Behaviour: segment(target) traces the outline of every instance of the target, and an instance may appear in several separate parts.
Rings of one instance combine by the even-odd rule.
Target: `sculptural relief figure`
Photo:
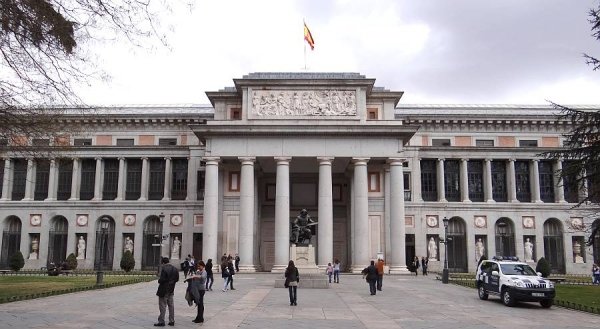
[[[526,238],[526,240],[524,244],[524,257],[526,262],[533,262],[533,244],[530,240],[530,238]]]
[[[85,259],[85,256],[86,242],[83,236],[80,236],[78,241],[77,248],[77,259]]]
[[[253,90],[251,98],[252,114],[258,116],[354,116],[357,114],[356,103],[356,91],[352,90],[280,90],[276,91],[270,90]]]
[[[180,250],[181,242],[177,236],[175,236],[173,242],[171,252],[171,259],[179,259],[180,257]]]
[[[435,261],[438,259],[437,256],[438,247],[434,237],[431,237],[428,244],[428,248],[429,260],[431,260]]]
[[[297,244],[309,244],[312,236],[312,232],[310,226],[318,224],[314,221],[313,221],[306,209],[302,209],[300,213],[296,218],[292,224],[292,233],[290,239],[291,242]]]
[[[480,262],[479,261],[484,254],[485,252],[485,247],[481,238],[479,238],[475,244],[475,258],[476,262]]]
[[[124,247],[124,251],[128,251],[132,253],[133,255],[134,244],[133,240],[128,236],[126,238]]]
[[[28,259],[32,260],[34,259],[38,259],[39,242],[37,238],[35,237],[34,237],[31,242],[31,252],[28,258]]]
[[[582,258],[581,251],[581,243],[577,240],[576,239],[573,243],[574,262],[577,263],[584,263],[583,256]]]

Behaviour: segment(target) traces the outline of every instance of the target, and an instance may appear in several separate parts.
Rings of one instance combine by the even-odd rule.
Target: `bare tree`
[[[580,190],[585,192],[576,207],[585,206],[586,222],[592,225],[583,225],[579,227],[570,227],[570,230],[589,233],[587,245],[594,245],[597,236],[600,237],[600,212],[598,208],[600,204],[600,109],[585,110],[581,109],[575,109],[553,103],[551,104],[560,111],[559,120],[568,121],[573,128],[564,135],[565,139],[563,148],[543,153],[548,158],[563,160],[563,168],[559,173],[564,182],[568,182]],[[600,3],[597,9],[591,9],[589,13],[592,35],[596,40],[600,42]],[[600,60],[590,54],[583,54],[587,64],[592,66],[594,70],[600,70]]]
[[[95,64],[90,49],[93,44],[125,38],[138,47],[147,41],[166,45],[166,39],[157,23],[157,13],[170,10],[166,0],[0,0],[0,139],[8,142],[8,148],[24,150],[28,140],[39,138],[61,141],[64,127],[57,123],[56,117],[61,115],[82,113],[89,110],[74,90],[75,85],[88,85],[94,80],[107,78],[105,74]]]

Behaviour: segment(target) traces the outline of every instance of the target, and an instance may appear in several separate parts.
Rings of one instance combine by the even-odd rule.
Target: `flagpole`
[[[304,70],[307,71],[307,67],[306,54],[306,43],[304,39],[303,38],[304,52]],[[303,29],[305,28],[306,24],[304,18],[303,19]]]

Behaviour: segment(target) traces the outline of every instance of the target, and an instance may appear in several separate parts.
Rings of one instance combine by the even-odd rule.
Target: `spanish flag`
[[[314,50],[314,40],[310,31],[305,22],[304,25],[304,38],[311,48],[311,50]]]

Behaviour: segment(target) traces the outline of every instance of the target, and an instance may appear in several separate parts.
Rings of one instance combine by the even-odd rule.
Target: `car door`
[[[487,278],[486,285],[485,287],[487,291],[495,292],[499,293],[499,285],[500,281],[499,268],[498,264],[494,262],[493,261],[487,269],[487,274],[486,272]],[[496,272],[495,274],[493,273]]]

